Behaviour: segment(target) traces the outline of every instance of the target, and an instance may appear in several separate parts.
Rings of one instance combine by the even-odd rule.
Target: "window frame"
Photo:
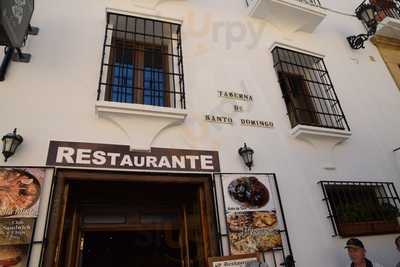
[[[330,219],[334,232],[334,236],[348,237],[355,236],[365,236],[387,234],[400,233],[400,223],[398,219],[400,216],[400,198],[393,183],[385,182],[338,181],[319,181],[323,192],[323,200],[326,204],[329,214],[327,218]],[[352,195],[359,195],[353,198]]]
[[[145,81],[144,74],[145,76],[145,67],[144,58],[145,50],[149,48],[152,49],[160,49],[164,52],[161,53],[161,59],[163,70],[162,75],[164,78],[164,90],[158,90],[164,92],[163,99],[164,105],[155,105],[153,106],[167,107],[171,107],[170,94],[173,93],[170,89],[170,80],[168,76],[169,70],[169,60],[166,54],[168,51],[168,47],[160,45],[141,42],[124,40],[113,37],[112,40],[112,45],[110,49],[110,55],[108,63],[110,67],[108,68],[107,75],[107,82],[105,94],[105,101],[118,102],[112,100],[113,83],[114,75],[114,67],[116,62],[116,55],[119,49],[122,50],[122,54],[125,50],[132,50],[133,64],[132,75],[133,79],[132,90],[132,103],[135,104],[152,105],[150,104],[145,104],[145,89],[144,85]],[[126,104],[131,102],[122,102]]]
[[[102,101],[116,103],[115,106],[120,106],[120,104],[131,104],[157,107],[162,108],[170,108],[180,110],[186,110],[186,101],[185,86],[183,64],[183,56],[181,24],[177,22],[155,18],[135,16],[117,12],[109,11],[106,17],[107,18],[100,71],[99,84],[97,91],[97,101]],[[124,74],[127,69],[123,70],[120,78],[121,82],[113,79],[115,69],[113,65],[117,62],[116,57],[116,51],[122,51],[130,49],[134,50],[133,58],[137,57],[136,53],[141,50],[143,54],[152,52],[146,52],[147,47],[161,48],[161,61],[163,61],[162,74],[160,69],[150,66],[146,71],[144,64],[144,55],[142,56],[143,62],[143,68],[137,67],[137,62],[133,62],[132,88],[125,97],[124,92],[124,88],[131,86],[130,82],[131,77]],[[114,86],[115,93],[120,93],[119,99],[112,98],[112,90]],[[150,71],[152,79],[146,81],[145,76],[149,77]],[[121,48],[116,48],[116,39],[118,41]],[[159,90],[161,83],[165,90]],[[135,92],[140,89],[142,93]],[[126,65],[121,64],[121,69]],[[159,61],[151,61],[158,64]],[[147,96],[145,91],[150,92]],[[131,106],[133,107],[140,108],[140,106]],[[128,76],[128,83],[125,82]],[[154,54],[158,54],[155,49]],[[142,74],[137,75],[138,71]],[[139,48],[144,45],[143,49]]]
[[[345,131],[351,132],[342,108],[323,58],[315,55],[298,51],[294,49],[290,49],[280,45],[276,45],[271,50],[273,60],[273,64],[281,91],[282,92],[289,118],[292,128],[301,125]],[[306,109],[297,107],[291,98],[288,96],[286,91],[295,91],[284,86],[281,73],[286,73],[285,76],[299,76],[302,83],[304,97],[308,97],[309,101],[303,101],[303,104],[309,102],[305,105],[313,108]],[[299,113],[310,112],[309,120],[303,121]]]

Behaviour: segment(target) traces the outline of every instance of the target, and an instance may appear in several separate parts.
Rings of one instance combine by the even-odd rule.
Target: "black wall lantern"
[[[367,3],[364,1],[356,10],[356,14],[357,18],[361,20],[366,26],[368,30],[367,34],[363,34],[355,35],[347,37],[347,39],[350,45],[353,49],[358,49],[365,48],[364,46],[364,42],[366,41],[372,36],[376,33],[378,22],[376,19],[377,15],[377,11],[376,6],[371,4]]]
[[[8,158],[12,156],[15,152],[16,150],[23,141],[23,140],[22,136],[17,134],[17,129],[14,129],[13,133],[11,133],[7,134],[2,137],[3,146],[3,150],[2,152],[4,156],[5,160],[6,163],[8,159]]]
[[[239,154],[242,158],[245,164],[249,169],[250,171],[253,164],[253,158],[254,150],[252,149],[253,148],[247,147],[246,143],[243,144],[245,145],[238,150]]]

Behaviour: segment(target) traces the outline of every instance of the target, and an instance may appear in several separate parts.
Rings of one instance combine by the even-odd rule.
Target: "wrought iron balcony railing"
[[[400,1],[398,0],[365,0],[358,8],[358,10],[361,6],[366,5],[372,5],[375,9],[375,19],[378,23],[379,22],[383,21],[386,17],[390,17],[396,19],[400,19]]]
[[[400,19],[400,1],[396,0],[370,0],[371,4],[372,4],[376,7],[377,13],[377,21],[381,21],[382,20],[386,17],[391,17],[396,19]]]

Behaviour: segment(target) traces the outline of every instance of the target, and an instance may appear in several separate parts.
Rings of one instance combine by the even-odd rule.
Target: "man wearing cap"
[[[370,260],[366,258],[366,250],[361,240],[354,238],[352,238],[347,241],[346,246],[345,248],[348,250],[348,254],[352,262],[350,267],[384,267],[380,264],[371,262]]]
[[[398,251],[400,251],[400,236],[398,236],[395,240],[395,244]],[[397,263],[396,267],[400,267],[400,262],[398,263]]]

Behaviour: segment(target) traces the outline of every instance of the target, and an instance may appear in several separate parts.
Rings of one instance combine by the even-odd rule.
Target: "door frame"
[[[68,199],[68,187],[70,182],[102,181],[105,182],[137,182],[173,184],[190,184],[199,186],[203,193],[204,199],[200,202],[202,206],[204,205],[202,218],[201,222],[203,231],[203,236],[206,258],[219,255],[219,247],[217,237],[217,231],[216,212],[214,206],[214,200],[212,178],[212,174],[199,174],[140,172],[124,172],[108,171],[86,170],[62,169],[57,169],[54,193],[49,222],[48,232],[43,264],[44,267],[59,267],[60,247],[62,241],[63,221],[65,213],[65,209]]]

